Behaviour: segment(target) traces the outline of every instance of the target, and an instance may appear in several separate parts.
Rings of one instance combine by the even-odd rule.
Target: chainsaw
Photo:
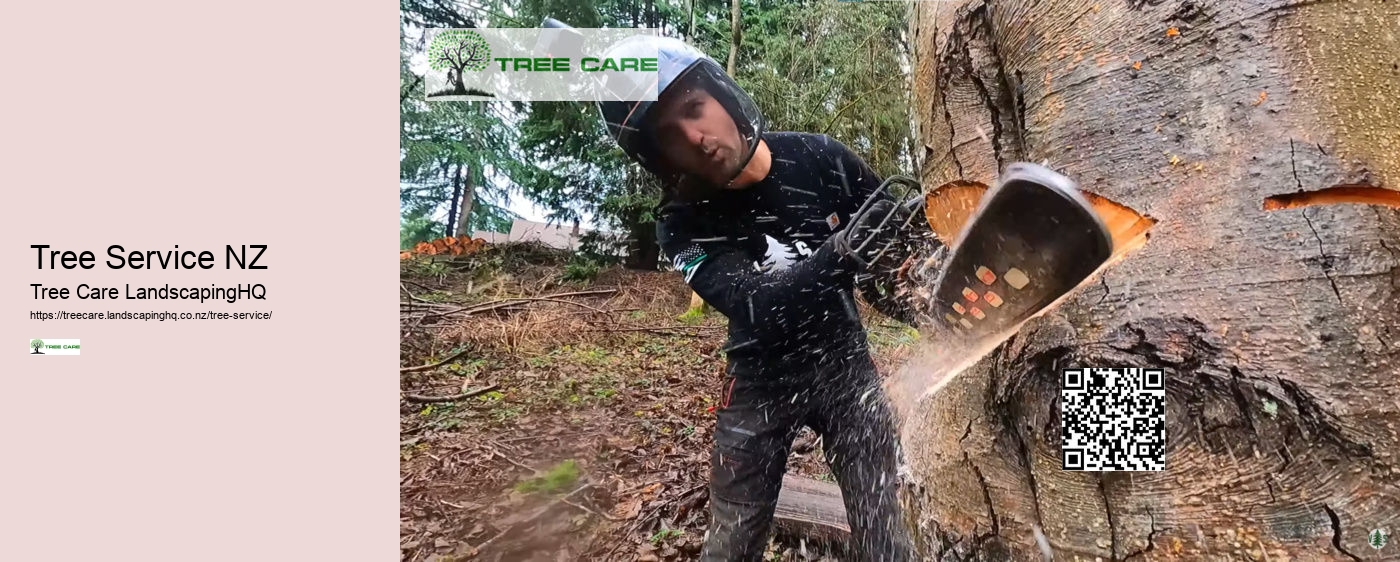
[[[998,337],[1036,315],[1071,292],[1109,260],[1113,251],[1113,240],[1103,221],[1079,190],[1075,181],[1040,165],[1019,163],[1008,166],[996,186],[988,190],[956,238],[926,257],[906,258],[899,265],[886,257],[904,254],[895,248],[923,230],[915,226],[922,214],[932,224],[936,217],[918,211],[927,201],[917,180],[893,175],[862,205],[862,211],[881,197],[904,201],[879,222],[879,228],[897,228],[901,234],[874,253],[866,268],[898,279],[896,285],[906,287],[923,326],[943,349],[976,349],[991,338]]]

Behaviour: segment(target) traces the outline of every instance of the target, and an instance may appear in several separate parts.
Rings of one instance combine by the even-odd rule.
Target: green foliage
[[[441,236],[441,226],[435,221],[426,215],[426,209],[419,207],[402,214],[401,220],[401,250],[409,250],[421,242],[428,242]]]
[[[615,146],[591,102],[424,102],[424,82],[408,64],[413,57],[425,58],[434,48],[421,35],[422,28],[534,27],[547,15],[581,28],[655,27],[668,36],[684,38],[724,65],[732,41],[728,0],[476,0],[468,5],[430,0],[401,0],[401,248],[447,234],[447,218],[454,201],[471,201],[465,221],[470,230],[506,231],[515,215],[505,208],[511,198],[523,197],[548,210],[547,220],[557,222],[585,221],[621,235],[585,237],[582,253],[595,265],[617,263],[621,245],[632,251],[655,244],[652,212],[659,201],[661,186]],[[744,0],[742,40],[734,79],[755,98],[771,129],[824,133],[850,146],[882,175],[913,172],[916,161],[909,108],[911,58],[907,38],[907,5],[894,2],[844,2],[836,0]],[[570,278],[588,280],[594,269],[582,263],[572,268]]]
[[[552,365],[554,361],[554,354],[543,354],[527,358],[526,361],[527,365],[533,368],[539,369],[548,367]]]
[[[492,418],[499,423],[503,423],[515,419],[524,413],[524,408],[521,406],[503,406],[492,411]]]
[[[565,267],[560,277],[565,281],[574,281],[588,283],[594,281],[602,269],[601,265],[593,260],[576,256],[576,258],[570,261]]]
[[[876,324],[870,326],[867,331],[869,341],[873,346],[883,348],[900,348],[915,344],[920,336],[916,329],[902,325],[894,325]]]
[[[416,257],[401,263],[401,275],[414,276],[429,276],[438,277],[445,276],[450,270],[447,263],[428,257]]]
[[[755,99],[773,129],[828,134],[852,148],[882,176],[913,171],[914,159],[910,109],[910,52],[904,36],[907,29],[907,5],[894,2],[844,2],[827,0],[803,2],[777,2],[743,6],[744,33],[736,79]],[[725,19],[721,35],[714,26],[707,28],[706,43],[720,47],[727,57],[729,27]]]
[[[616,235],[603,231],[586,231],[581,234],[579,248],[577,252],[578,257],[603,265],[616,265],[622,262],[622,256],[626,254],[628,242]]]
[[[536,102],[529,105],[520,126],[520,148],[532,161],[551,163],[535,176],[536,183],[528,189],[536,202],[552,211],[549,219],[565,222],[591,217],[600,229],[628,234],[620,245],[616,239],[585,239],[584,247],[598,263],[615,263],[619,245],[635,250],[655,242],[635,234],[654,230],[651,211],[659,203],[661,190],[656,181],[626,157],[609,136],[594,104],[577,102]],[[650,0],[524,0],[520,12],[525,20],[536,21],[546,16],[554,17],[578,27],[652,27],[674,32],[687,14],[683,4]]]
[[[703,308],[693,308],[678,316],[676,319],[679,323],[690,325],[697,325],[703,322],[704,318],[704,313]]]
[[[604,366],[612,363],[614,359],[606,349],[596,346],[588,344],[583,344],[576,347],[567,345],[561,348],[562,352],[567,355],[568,359],[573,362],[581,365],[593,367]]]
[[[447,29],[436,34],[427,49],[429,65],[434,70],[461,70],[480,71],[486,69],[491,56],[490,45],[477,31],[461,29]]]
[[[401,245],[456,234],[447,228],[464,221],[468,232],[477,229],[500,230],[501,223],[508,225],[515,216],[503,206],[520,183],[527,181],[536,167],[523,163],[516,150],[517,129],[511,123],[515,111],[510,103],[448,102],[425,102],[425,80],[410,67],[415,57],[427,57],[425,27],[452,28],[474,27],[484,14],[459,13],[448,4],[427,0],[401,0],[401,88],[400,169]],[[454,224],[446,224],[450,208],[466,204],[471,207],[465,217],[452,217]],[[487,0],[481,3],[484,12],[499,12],[499,1]],[[435,42],[448,40],[455,35],[440,34]],[[456,36],[476,33],[458,29]],[[424,223],[437,223],[435,230]]]
[[[662,529],[653,534],[648,541],[654,546],[659,546],[663,543],[677,539],[684,535],[684,531],[677,529]]]
[[[401,443],[401,460],[408,461],[412,459],[416,453],[424,451],[430,446],[426,443],[421,443],[414,439]]]
[[[443,430],[452,430],[458,428],[462,423],[461,419],[455,417],[451,417],[435,421],[433,425],[436,429]]]
[[[432,404],[426,405],[420,412],[420,416],[434,418],[437,422],[441,422],[443,418],[451,417],[454,413],[456,409],[456,404],[452,402]]]
[[[556,494],[571,490],[580,477],[580,471],[575,460],[569,459],[556,465],[539,477],[532,478],[518,483],[515,488],[520,493],[533,493],[540,492],[548,494]]]
[[[486,363],[485,359],[473,359],[464,364],[460,362],[455,362],[447,366],[448,371],[458,375],[471,378],[480,373],[485,369]]]

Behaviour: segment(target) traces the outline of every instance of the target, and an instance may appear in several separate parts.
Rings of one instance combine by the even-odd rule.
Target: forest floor
[[[603,560],[663,561],[696,559],[708,519],[707,490],[714,406],[721,390],[726,319],[721,315],[685,316],[690,293],[676,273],[592,267],[535,244],[492,246],[479,253],[451,258],[428,256],[404,260],[401,272],[401,483],[401,560],[411,562]],[[870,315],[871,341],[883,370],[906,353],[917,334],[880,317]],[[789,461],[788,472],[830,481],[817,438],[805,429]],[[780,538],[771,543],[769,560],[817,560],[829,555],[803,541]],[[451,401],[423,401],[440,397],[459,397]]]

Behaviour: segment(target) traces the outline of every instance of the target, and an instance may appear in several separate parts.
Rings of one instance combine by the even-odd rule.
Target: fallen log
[[[785,475],[774,517],[776,533],[805,539],[809,542],[845,543],[849,539],[850,530],[840,489],[835,483],[791,475]]]

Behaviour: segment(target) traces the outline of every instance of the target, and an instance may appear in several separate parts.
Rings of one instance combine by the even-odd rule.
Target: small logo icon
[[[80,355],[80,340],[76,339],[72,339],[34,338],[29,341],[29,355],[36,355],[57,356],[61,355]]]
[[[837,213],[832,213],[826,220],[830,230],[836,230],[840,226],[841,222],[840,218]]]
[[[1375,529],[1368,535],[1368,544],[1374,549],[1378,550],[1384,547],[1388,542],[1389,535],[1386,529]]]
[[[468,89],[463,80],[464,71],[480,72],[486,69],[491,58],[491,47],[485,38],[475,31],[464,29],[447,29],[435,35],[427,50],[427,54],[430,68],[439,71],[446,71],[447,90],[434,92],[428,96],[464,95],[493,97],[491,94],[477,89]]]

